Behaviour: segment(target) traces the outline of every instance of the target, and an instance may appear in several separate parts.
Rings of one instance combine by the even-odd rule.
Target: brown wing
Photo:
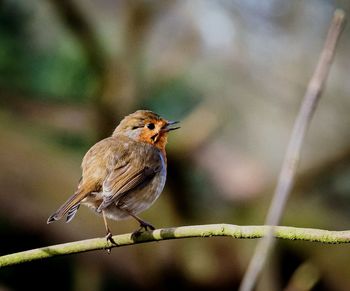
[[[115,169],[111,172],[103,183],[104,199],[100,206],[99,205],[98,211],[101,211],[112,203],[116,202],[117,200],[125,194],[133,190],[152,179],[160,169],[157,163],[154,167],[147,165],[142,165],[140,168],[132,164],[134,163],[128,163],[122,167],[120,167]]]

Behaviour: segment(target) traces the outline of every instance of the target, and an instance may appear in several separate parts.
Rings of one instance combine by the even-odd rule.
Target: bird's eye
[[[150,123],[146,125],[148,129],[152,130],[155,129],[155,124],[154,123]]]

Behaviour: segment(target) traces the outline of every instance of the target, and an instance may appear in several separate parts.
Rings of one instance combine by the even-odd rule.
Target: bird
[[[131,217],[137,220],[140,226],[133,234],[138,234],[144,230],[155,230],[154,226],[140,218],[138,214],[147,209],[157,200],[165,185],[167,173],[167,167],[166,146],[169,132],[181,128],[175,125],[179,121],[169,121],[148,110],[139,110],[124,117],[114,131],[112,135],[98,142],[89,149],[83,158],[81,166],[82,174],[75,193],[64,202],[62,206],[47,219],[48,224],[66,217],[66,222],[70,222],[74,218],[81,204],[87,206],[103,217],[107,240],[115,244],[107,220],[119,220]]]

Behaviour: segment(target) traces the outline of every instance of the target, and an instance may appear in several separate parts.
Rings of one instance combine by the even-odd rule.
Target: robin
[[[134,234],[142,231],[156,228],[136,215],[149,208],[160,195],[165,185],[167,170],[167,161],[165,148],[167,141],[168,133],[179,128],[172,126],[178,121],[169,121],[162,118],[154,112],[145,110],[138,110],[124,118],[116,128],[111,137],[102,140],[95,144],[85,155],[82,162],[82,176],[75,193],[54,213],[48,218],[47,223],[59,220],[66,215],[66,222],[71,222],[81,204],[89,207],[97,213],[102,215],[107,234],[106,238],[113,243],[112,235],[106,219],[118,220],[131,217],[139,221],[140,227]]]

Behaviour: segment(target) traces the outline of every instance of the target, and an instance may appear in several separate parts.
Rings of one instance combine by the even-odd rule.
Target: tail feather
[[[77,192],[69,198],[61,207],[48,218],[47,222],[48,224],[61,219],[61,218],[67,214],[66,222],[70,222],[74,217],[80,205],[81,200],[85,198],[86,195],[82,192]]]
[[[75,216],[80,206],[80,203],[77,204],[71,208],[69,210],[67,214],[66,221],[66,223],[70,222]]]

